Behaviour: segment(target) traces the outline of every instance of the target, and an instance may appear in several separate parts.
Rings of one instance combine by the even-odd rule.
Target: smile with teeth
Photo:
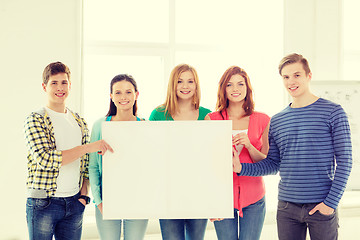
[[[181,91],[182,94],[188,94],[192,91]]]
[[[65,93],[55,93],[56,96],[61,97],[65,96]]]
[[[129,103],[129,101],[123,101],[118,103],[121,105],[125,105]]]
[[[232,94],[231,95],[231,96],[236,97],[240,96],[242,94],[238,93],[234,93]]]
[[[289,89],[292,91],[296,90],[298,87],[290,87]]]

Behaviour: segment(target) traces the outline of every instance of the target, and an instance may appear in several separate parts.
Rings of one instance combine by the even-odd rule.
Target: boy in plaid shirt
[[[28,151],[27,157],[28,161],[28,177],[27,182],[28,194],[26,210],[28,228],[30,239],[52,239],[54,235],[56,239],[80,239],[81,235],[83,214],[85,207],[90,201],[88,195],[88,153],[97,152],[102,155],[108,150],[113,151],[111,147],[103,140],[89,144],[89,132],[85,120],[76,113],[66,107],[65,102],[71,90],[70,71],[66,65],[60,62],[54,62],[44,68],[42,88],[47,95],[47,105],[38,111],[32,112],[27,118],[24,126],[26,143]]]

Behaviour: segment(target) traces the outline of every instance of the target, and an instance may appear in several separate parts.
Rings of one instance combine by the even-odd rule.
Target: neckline
[[[165,118],[167,116],[171,117],[170,118],[166,120],[179,121],[184,121],[182,120],[175,120],[171,115],[170,113],[169,115],[167,111],[165,114]],[[203,119],[200,119],[200,108],[201,108],[203,107],[199,106],[198,111],[198,116],[196,120],[192,120],[194,121],[201,120]],[[183,120],[186,121],[188,120]]]
[[[111,121],[111,120],[113,116],[111,115],[112,116],[107,116],[105,120],[106,121]],[[134,116],[136,117],[136,121],[140,121],[140,118],[138,116]],[[121,122],[121,121],[120,120],[120,122]]]
[[[247,128],[248,132],[250,132],[249,129],[251,128],[253,120],[253,116],[255,112],[254,110],[253,113],[249,115],[249,123]],[[228,112],[227,114],[227,109],[225,109],[225,115],[226,119],[223,120],[230,120],[229,117]],[[220,113],[221,115],[221,112]]]
[[[291,107],[291,104],[293,103],[289,103],[288,108],[294,110],[301,110],[312,106],[318,102],[321,101],[319,100],[323,98],[319,97],[317,100],[310,104],[302,107],[295,108]]]

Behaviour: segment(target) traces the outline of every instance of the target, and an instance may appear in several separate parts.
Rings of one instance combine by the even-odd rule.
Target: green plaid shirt
[[[42,198],[54,196],[57,187],[56,182],[62,162],[62,152],[56,149],[55,139],[52,124],[49,116],[44,108],[37,112],[33,112],[27,117],[24,125],[25,137],[28,152],[27,157],[28,161],[27,165],[28,169],[27,187],[29,191],[28,195],[29,197]],[[86,144],[89,143],[89,132],[85,120],[76,113],[73,112],[68,109],[73,115],[81,129],[82,135],[82,144]],[[81,157],[80,168],[80,176],[79,186],[82,187],[83,178],[88,179],[88,173],[89,155],[87,154]]]

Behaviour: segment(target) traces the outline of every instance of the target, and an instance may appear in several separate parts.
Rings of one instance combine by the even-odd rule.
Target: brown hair
[[[198,75],[195,69],[191,66],[187,64],[179,64],[171,72],[169,81],[168,86],[166,99],[164,104],[159,107],[164,106],[164,111],[171,115],[175,114],[177,112],[178,108],[177,93],[176,95],[177,89],[178,81],[182,73],[188,71],[192,73],[194,77],[194,81],[196,85],[196,89],[195,93],[193,97],[193,104],[195,105],[195,109],[199,109],[200,99],[200,87]]]
[[[303,57],[303,56],[299,54],[294,53],[286,56],[281,60],[278,68],[279,70],[279,74],[282,75],[282,73],[281,73],[283,68],[288,65],[291,64],[300,62],[302,64],[306,74],[308,75],[311,71],[307,59]]]
[[[53,62],[46,66],[43,72],[43,82],[46,86],[48,82],[50,77],[51,76],[56,75],[60,73],[66,73],[69,81],[70,81],[70,77],[71,73],[69,67],[64,64],[60,62]]]
[[[242,76],[245,80],[247,91],[247,92],[243,106],[244,112],[245,110],[245,115],[248,116],[252,114],[254,110],[253,91],[250,81],[250,80],[245,70],[237,66],[230,66],[224,73],[221,78],[219,82],[218,93],[217,103],[216,106],[216,110],[220,112],[224,110],[229,106],[229,102],[226,95],[226,88],[229,81],[233,75],[238,75]]]

